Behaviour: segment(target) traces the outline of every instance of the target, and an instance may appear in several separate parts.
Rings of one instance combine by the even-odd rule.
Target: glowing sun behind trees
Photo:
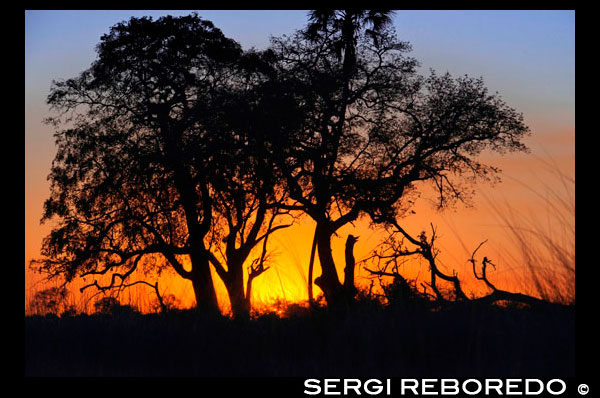
[[[469,196],[468,183],[480,179],[493,179],[496,170],[477,161],[477,156],[487,149],[500,152],[526,150],[521,140],[529,131],[523,122],[523,117],[505,104],[497,95],[490,95],[481,80],[464,77],[453,79],[450,75],[422,77],[415,72],[417,61],[403,55],[410,49],[408,44],[397,40],[391,27],[384,27],[376,33],[366,27],[353,12],[345,12],[332,19],[326,18],[319,35],[300,32],[292,38],[274,39],[272,47],[280,66],[276,81],[280,90],[270,100],[270,106],[277,107],[279,98],[293,96],[303,117],[299,126],[289,126],[285,134],[276,134],[273,138],[281,150],[275,153],[278,170],[282,171],[289,196],[298,203],[290,208],[302,210],[316,222],[315,234],[322,273],[315,281],[323,291],[329,304],[352,300],[353,290],[340,283],[331,249],[331,238],[340,228],[366,214],[374,223],[391,224],[412,206],[416,182],[430,182],[437,188],[439,203],[442,207],[454,200],[464,200]],[[349,31],[352,51],[340,52],[340,37]],[[349,67],[344,58],[349,54],[356,58]],[[355,24],[355,29],[342,29],[348,24]]]
[[[274,231],[289,226],[294,216],[304,213],[316,222],[315,234],[322,274],[317,280],[329,305],[352,301],[355,289],[341,284],[332,255],[331,238],[341,227],[366,215],[376,224],[393,225],[412,204],[416,181],[430,182],[438,189],[440,206],[468,197],[470,181],[494,178],[495,170],[476,161],[482,150],[526,150],[521,140],[528,132],[521,115],[488,92],[481,80],[447,75],[422,77],[415,72],[417,61],[405,56],[410,45],[398,41],[389,25],[375,33],[351,14],[341,14],[342,26],[353,24],[351,45],[340,49],[340,25],[323,23],[321,31],[275,39],[266,52],[243,52],[238,44],[197,16],[132,19],[114,26],[98,45],[98,60],[77,78],[54,83],[47,102],[62,114],[50,122],[69,126],[55,133],[58,150],[51,172],[51,197],[46,201],[43,219],[59,221],[43,244],[43,258],[33,261],[44,272],[71,280],[77,276],[114,274],[124,281],[140,263],[173,269],[180,277],[191,280],[198,309],[218,309],[210,266],[225,284],[234,316],[249,314],[252,281],[267,269],[268,238]],[[191,267],[184,267],[180,257],[184,256]],[[351,69],[347,60],[349,52],[353,58]]]
[[[249,297],[244,290],[244,263],[253,248],[263,242],[263,253],[250,272],[253,278],[263,272],[268,233],[285,226],[274,223],[281,210],[273,205],[283,197],[274,188],[275,180],[265,171],[272,168],[264,162],[266,157],[252,156],[260,153],[260,141],[238,126],[237,112],[243,112],[244,88],[253,77],[251,67],[260,63],[259,54],[243,54],[238,44],[227,38],[209,22],[193,16],[179,18],[165,17],[155,21],[143,18],[116,25],[98,46],[98,60],[77,78],[54,84],[47,102],[67,116],[74,127],[57,132],[58,153],[51,172],[52,194],[45,204],[44,221],[56,216],[61,221],[44,242],[41,269],[55,275],[64,275],[70,281],[77,275],[96,275],[126,269],[120,279],[125,279],[141,261],[161,259],[155,266],[170,266],[182,277],[192,282],[198,308],[218,309],[210,268],[211,263],[227,287],[234,311],[249,311]],[[189,259],[190,269],[186,269],[180,259],[182,255]],[[224,243],[225,248],[220,260],[218,254]]]

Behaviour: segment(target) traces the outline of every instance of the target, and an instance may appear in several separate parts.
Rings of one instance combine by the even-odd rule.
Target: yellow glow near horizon
[[[574,202],[574,183],[568,187],[561,186],[552,174],[552,167],[574,179],[574,155],[553,156],[556,165],[549,167],[528,154],[504,158],[494,158],[492,164],[499,165],[506,173],[502,183],[494,187],[478,186],[474,208],[460,208],[437,213],[424,195],[414,208],[415,213],[401,220],[403,227],[414,236],[424,229],[430,235],[430,223],[436,226],[438,234],[437,248],[442,250],[437,262],[444,273],[458,273],[466,291],[478,295],[486,292],[482,283],[474,279],[468,258],[479,243],[487,239],[488,243],[478,252],[479,259],[487,255],[499,268],[489,271],[489,277],[501,288],[536,295],[528,275],[530,271],[520,257],[519,248],[511,239],[510,233],[494,213],[492,206],[507,206],[525,221],[526,216],[534,216],[544,219],[552,235],[566,234],[562,239],[568,247],[575,235],[569,236],[570,227],[574,228],[574,211],[561,219],[550,205],[546,189],[556,189],[564,200]],[[315,222],[304,216],[297,225],[276,232],[269,239],[269,249],[272,253],[270,268],[253,281],[252,300],[254,308],[267,307],[275,302],[286,303],[307,301],[307,273]],[[357,262],[367,257],[384,236],[381,230],[370,228],[366,219],[342,227],[332,239],[333,253],[339,276],[343,280],[345,239],[349,233],[359,237],[354,253]],[[166,272],[158,278],[161,294],[175,296],[183,309],[194,306],[194,296],[191,283],[172,272]],[[32,273],[28,268],[29,260],[39,255],[26,245],[25,307],[35,292],[49,285],[40,282],[40,276]],[[126,304],[128,299],[145,311],[149,311],[155,292],[147,286],[137,286],[121,296]],[[419,282],[429,282],[428,265],[414,257],[401,270],[407,279],[419,278]],[[72,300],[89,311],[93,309],[92,288],[82,296],[77,290],[85,283],[77,280],[72,287]],[[213,270],[213,278],[220,305],[224,312],[228,312],[229,304],[226,289]],[[33,228],[26,229],[26,240],[39,240],[37,247],[30,242],[30,246],[39,251],[41,240],[49,231],[48,226]],[[359,266],[356,270],[356,284],[368,289],[370,281],[366,271]],[[572,133],[556,144],[566,148],[573,144]],[[322,272],[316,255],[314,278]],[[314,286],[314,297],[321,293],[318,287]],[[532,248],[532,252],[541,252],[544,248]]]

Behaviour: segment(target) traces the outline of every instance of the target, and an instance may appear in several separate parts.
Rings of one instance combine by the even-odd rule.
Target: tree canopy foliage
[[[244,50],[213,25],[194,14],[184,17],[134,18],[116,25],[100,41],[97,60],[78,77],[54,83],[47,102],[61,114],[50,121],[63,128],[56,132],[57,153],[50,175],[52,194],[46,202],[43,221],[58,220],[43,246],[43,258],[33,262],[52,275],[64,275],[68,281],[78,276],[115,273],[125,280],[140,263],[160,268],[169,267],[193,284],[198,307],[217,308],[211,265],[227,287],[234,314],[248,314],[252,280],[266,270],[268,235],[290,225],[283,215],[308,214],[316,223],[315,237],[323,274],[316,280],[330,304],[351,300],[356,290],[341,285],[331,251],[331,238],[341,227],[365,215],[375,223],[392,224],[411,207],[419,182],[431,183],[437,189],[440,207],[469,194],[468,181],[493,178],[497,170],[477,160],[483,150],[505,151],[526,150],[521,140],[528,132],[521,115],[488,90],[481,79],[417,73],[418,61],[408,56],[410,45],[397,39],[387,11],[313,11],[306,28],[289,37],[274,38],[267,51]]]
[[[260,62],[260,53],[244,54],[237,43],[227,38],[211,23],[194,15],[180,18],[165,17],[153,22],[150,18],[131,19],[112,28],[98,46],[98,58],[91,67],[76,78],[54,83],[47,102],[60,112],[73,127],[56,132],[58,152],[51,171],[52,194],[45,204],[44,221],[56,217],[61,221],[44,243],[42,267],[53,275],[65,275],[68,281],[77,275],[103,274],[121,267],[127,269],[126,277],[135,269],[141,256],[159,266],[169,265],[181,276],[192,281],[198,304],[216,307],[216,298],[208,262],[218,265],[217,271],[227,285],[243,283],[243,263],[257,244],[266,237],[265,228],[267,214],[277,214],[270,203],[276,200],[275,182],[266,171],[265,157],[258,157],[260,143],[239,119],[245,108],[244,94]],[[222,265],[215,255],[222,242],[226,242],[226,265]]]
[[[315,35],[315,21],[306,31],[289,38],[274,39],[272,48],[278,62],[278,82],[294,99],[304,118],[295,131],[291,129],[280,140],[277,164],[283,175],[289,195],[303,211],[316,221],[316,236],[323,273],[317,281],[330,303],[344,296],[331,253],[331,237],[341,227],[363,215],[368,215],[374,223],[390,223],[412,206],[418,182],[432,183],[437,188],[440,207],[453,200],[464,200],[469,191],[468,181],[493,178],[497,170],[479,162],[477,158],[484,150],[511,151],[526,149],[521,140],[528,132],[521,115],[504,103],[498,95],[489,93],[482,80],[468,77],[453,78],[448,73],[440,76],[433,71],[426,77],[417,73],[418,61],[405,55],[411,49],[408,43],[398,41],[391,26],[383,26],[373,41],[373,30],[367,30],[354,13],[347,12],[330,24],[331,15],[325,17],[325,26]],[[344,55],[340,61],[340,28],[344,37],[345,23],[353,23],[355,27],[346,43]],[[348,67],[346,60],[350,55],[354,58]]]

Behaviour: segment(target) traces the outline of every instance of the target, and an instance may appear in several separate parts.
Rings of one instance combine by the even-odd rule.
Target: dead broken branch
[[[434,247],[437,236],[435,227],[431,225],[431,237],[428,239],[424,231],[419,234],[417,238],[413,237],[394,220],[388,223],[393,227],[390,236],[383,244],[382,249],[363,261],[374,260],[380,269],[376,270],[364,267],[370,274],[380,278],[384,276],[393,277],[394,282],[405,289],[410,288],[408,281],[399,273],[399,259],[415,255],[420,255],[428,262],[430,273],[430,282],[427,286],[431,288],[435,295],[435,300],[442,303],[456,301],[479,303],[491,303],[499,301],[510,301],[530,305],[536,305],[547,304],[546,301],[525,294],[509,292],[497,288],[489,279],[487,273],[488,266],[496,267],[491,260],[484,256],[481,262],[481,268],[478,272],[475,256],[478,251],[488,240],[481,242],[473,252],[469,260],[472,265],[473,274],[477,280],[484,282],[492,292],[484,296],[476,298],[468,298],[464,292],[457,274],[448,275],[441,271],[437,265],[436,261],[439,251]],[[449,299],[441,292],[437,284],[438,278],[451,283],[453,288],[454,299]],[[406,241],[417,248],[411,249],[406,248]],[[400,234],[401,240],[397,240],[394,236]]]

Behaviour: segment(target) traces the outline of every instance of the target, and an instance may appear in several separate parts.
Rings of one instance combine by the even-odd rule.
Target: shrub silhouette
[[[167,294],[162,297],[162,306],[158,298],[154,298],[152,302],[152,307],[153,311],[158,312],[165,310],[169,311],[176,310],[181,308],[181,301],[175,295],[171,294]]]
[[[117,298],[108,296],[97,301],[94,305],[94,307],[97,313],[110,315],[125,314],[129,314],[137,312],[133,307],[129,305],[125,305],[121,304]]]
[[[41,290],[36,292],[30,304],[33,310],[32,312],[36,314],[43,315],[50,313],[57,315],[68,310],[73,310],[72,306],[68,306],[66,300],[69,293],[65,286],[53,287]]]

